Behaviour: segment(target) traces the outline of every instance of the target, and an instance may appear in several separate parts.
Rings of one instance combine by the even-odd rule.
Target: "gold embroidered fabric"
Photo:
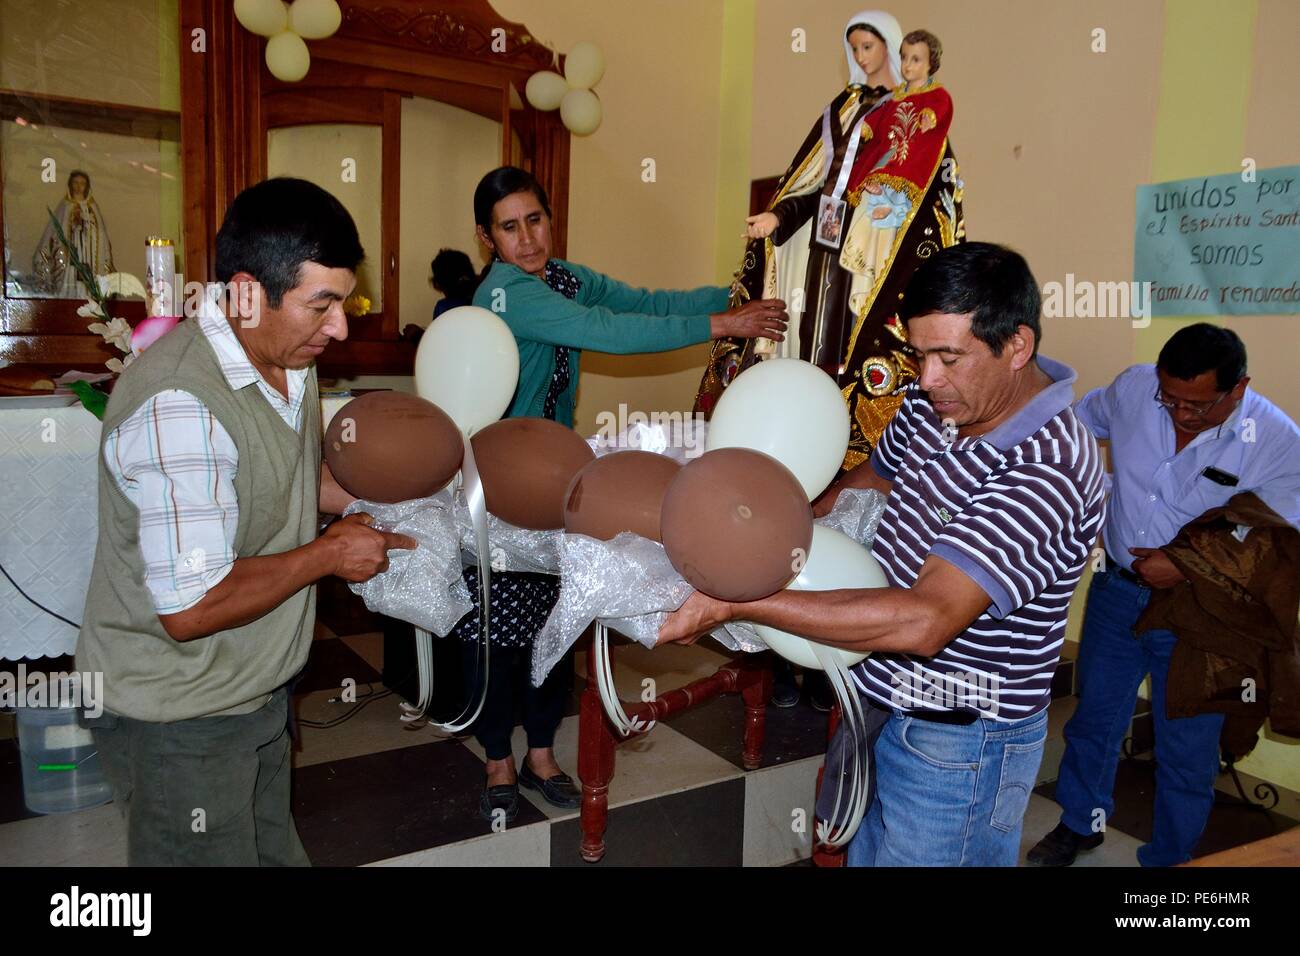
[[[962,199],[963,188],[947,137],[924,139],[938,119],[927,105],[908,101],[907,93],[893,146],[910,146],[912,166],[925,165],[911,178],[877,172],[866,181],[899,190],[912,204],[899,228],[875,229],[851,213],[840,253],[820,251],[810,242],[811,228],[807,222],[778,248],[773,239],[750,243],[733,289],[733,304],[762,296],[808,297],[797,311],[815,317],[795,336],[793,326],[778,354],[803,354],[802,335],[818,339],[821,315],[810,302],[842,302],[852,326],[838,363],[817,361],[836,380],[850,413],[850,440],[842,466],[852,468],[868,458],[920,370],[896,311],[904,290],[915,269],[935,251],[965,239]],[[721,340],[715,344],[697,398],[696,409],[710,415],[718,397],[734,376],[764,354],[752,341]],[[788,198],[781,211],[812,208],[825,171],[818,129],[812,130],[769,208]],[[857,111],[856,90],[834,104],[842,129]],[[877,150],[885,131],[863,124],[863,139],[875,135]],[[852,242],[856,222],[860,239],[869,235],[875,242]],[[862,188],[845,198],[858,207]],[[938,143],[938,155],[931,161],[931,143]],[[843,279],[830,283],[827,268]],[[933,91],[933,84],[913,93]]]
[[[938,89],[942,88],[942,84],[932,79],[923,86],[914,89],[908,90],[906,83],[901,84],[892,91],[892,99],[896,102],[900,102],[910,97],[923,93],[928,93]]]

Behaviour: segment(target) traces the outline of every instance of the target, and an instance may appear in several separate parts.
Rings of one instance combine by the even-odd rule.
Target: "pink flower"
[[[131,348],[133,352],[138,353],[142,352],[169,331],[180,321],[179,317],[154,316],[145,318],[134,328],[131,338]]]

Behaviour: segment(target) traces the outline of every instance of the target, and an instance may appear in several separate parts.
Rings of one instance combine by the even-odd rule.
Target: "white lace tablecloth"
[[[96,545],[98,508],[96,459],[101,431],[100,422],[78,404],[50,407],[62,399],[24,399],[17,401],[0,397],[0,564],[30,597],[70,620],[80,623]],[[0,660],[73,654],[78,630],[38,609],[21,595],[0,575]],[[350,398],[327,397],[322,401],[325,424]]]
[[[101,423],[79,405],[48,407],[55,399],[40,399],[46,407],[22,407],[28,403],[0,399],[0,565],[30,597],[72,621],[80,623],[97,539],[97,455]],[[77,630],[30,604],[0,575],[0,660],[71,654],[75,649]]]

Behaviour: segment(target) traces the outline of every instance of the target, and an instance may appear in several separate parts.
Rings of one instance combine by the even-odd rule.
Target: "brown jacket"
[[[1224,507],[1212,509],[1186,525],[1163,551],[1188,580],[1171,588],[1154,590],[1150,603],[1135,625],[1136,633],[1159,627],[1173,632],[1179,637],[1169,667],[1166,712],[1170,718],[1217,712],[1227,715],[1221,738],[1221,747],[1239,760],[1254,748],[1260,728],[1269,718],[1276,733],[1300,737],[1300,645],[1296,618],[1300,604],[1300,534],[1251,492],[1236,494]],[[1237,526],[1248,526],[1249,532],[1241,536]]]

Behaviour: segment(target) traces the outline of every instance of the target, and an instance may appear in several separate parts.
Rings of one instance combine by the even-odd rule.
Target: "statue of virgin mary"
[[[732,307],[752,298],[782,298],[787,304],[791,323],[785,341],[717,339],[697,395],[695,409],[709,416],[722,392],[740,371],[769,356],[796,357],[817,365],[837,380],[850,409],[851,431],[844,467],[849,469],[867,458],[902,399],[902,390],[916,378],[917,366],[896,313],[899,295],[922,258],[965,237],[960,179],[945,135],[937,160],[910,187],[917,198],[891,235],[890,248],[866,263],[847,240],[861,233],[853,228],[862,194],[849,183],[860,150],[866,152],[873,132],[867,118],[890,101],[901,82],[900,55],[902,32],[894,17],[882,11],[865,11],[850,18],[842,36],[849,69],[849,85],[831,101],[808,134],[779,183],[767,211],[749,218],[748,244],[732,286]]]
[[[54,211],[64,235],[83,263],[97,276],[115,272],[111,243],[103,213],[91,193],[91,183],[88,174],[81,170],[74,170],[69,174],[67,194]],[[48,294],[66,298],[87,298],[87,291],[77,275],[67,251],[58,240],[53,224],[48,223],[33,257],[33,266],[40,288]]]

